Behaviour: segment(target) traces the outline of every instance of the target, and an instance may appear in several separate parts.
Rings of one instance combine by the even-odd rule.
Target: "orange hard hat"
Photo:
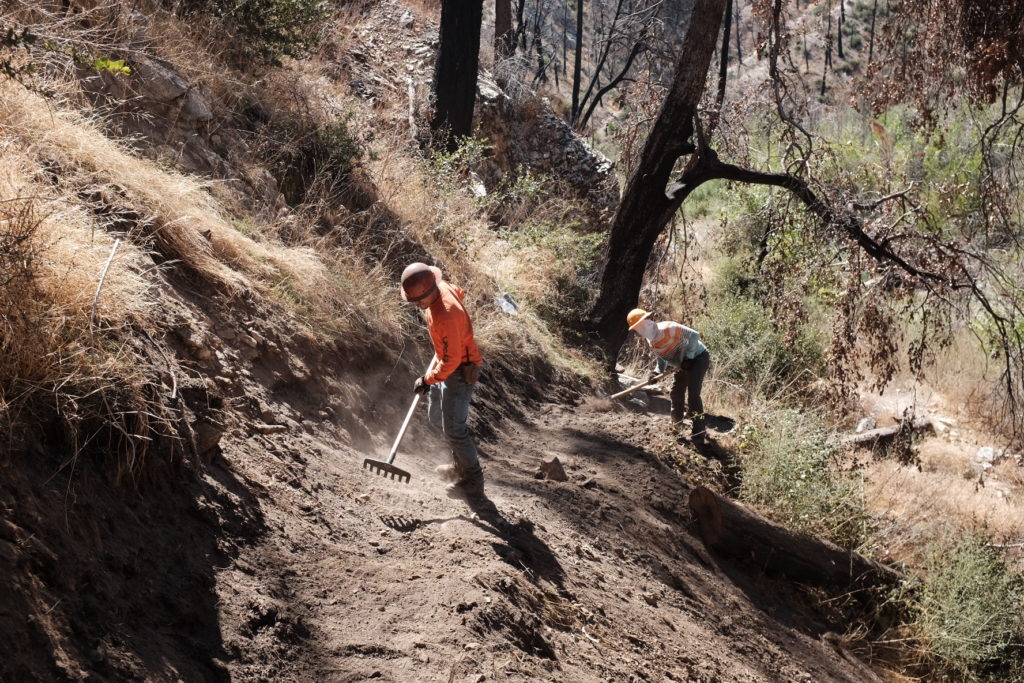
[[[630,311],[627,315],[627,323],[629,326],[629,330],[633,330],[642,322],[651,316],[653,312],[646,311],[643,309],[637,308]]]
[[[417,302],[423,300],[437,290],[437,284],[442,278],[442,271],[436,267],[417,262],[409,265],[404,270],[401,277],[402,299],[409,302]]]

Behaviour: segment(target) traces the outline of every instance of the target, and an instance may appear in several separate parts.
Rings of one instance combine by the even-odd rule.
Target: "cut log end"
[[[709,547],[716,545],[721,538],[723,531],[721,511],[714,493],[704,486],[697,486],[689,495],[689,507],[694,518],[697,522],[699,533],[704,544]]]

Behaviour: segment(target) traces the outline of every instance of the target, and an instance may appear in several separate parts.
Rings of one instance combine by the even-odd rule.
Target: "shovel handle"
[[[613,400],[632,393],[638,390],[650,385],[671,374],[674,372],[670,370],[642,382],[624,390],[611,395],[607,399]]]

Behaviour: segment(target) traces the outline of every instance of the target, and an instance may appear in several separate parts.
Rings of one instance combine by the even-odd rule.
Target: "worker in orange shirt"
[[[443,280],[441,269],[421,263],[412,263],[404,270],[401,278],[402,298],[416,304],[423,312],[435,352],[429,371],[415,382],[414,391],[429,395],[428,415],[431,423],[443,432],[451,448],[452,464],[439,467],[438,472],[451,481],[450,493],[475,498],[484,497],[483,476],[475,444],[467,424],[471,399],[483,360],[474,339],[472,322],[463,303],[464,290]]]

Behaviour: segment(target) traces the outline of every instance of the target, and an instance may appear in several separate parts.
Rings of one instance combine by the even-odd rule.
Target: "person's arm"
[[[442,382],[448,377],[459,367],[464,352],[462,337],[459,333],[457,322],[451,316],[445,316],[435,320],[434,324],[429,331],[434,345],[436,361],[430,372],[425,375],[424,380],[428,385]]]

